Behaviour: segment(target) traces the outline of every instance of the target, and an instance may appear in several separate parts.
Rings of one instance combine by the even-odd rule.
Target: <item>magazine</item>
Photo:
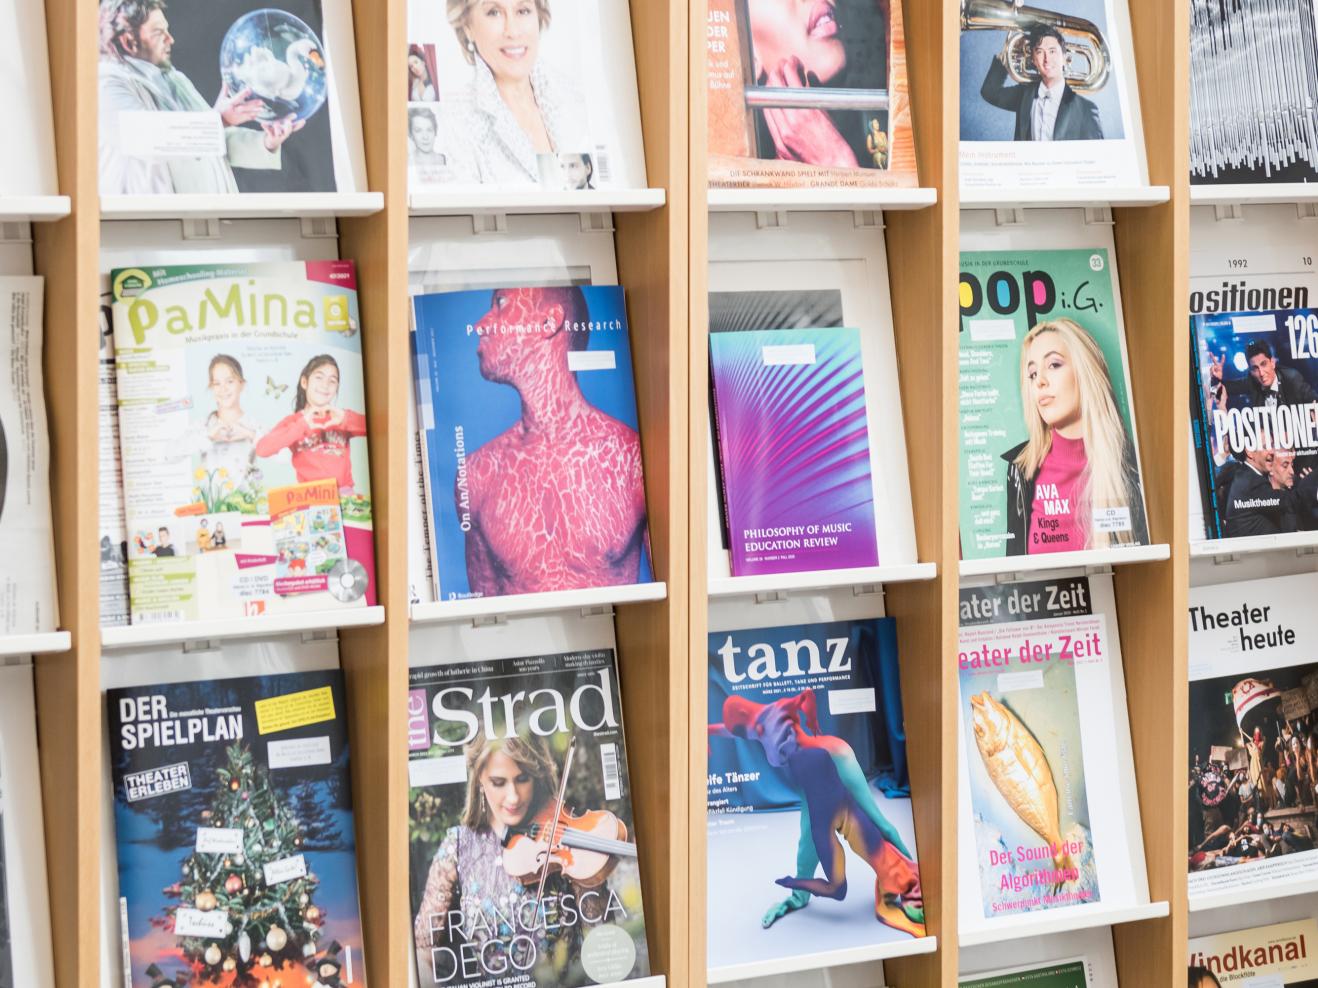
[[[1017,967],[1005,970],[962,976],[958,980],[958,988],[1091,988],[1094,984],[1092,967],[1086,958],[1081,958]]]
[[[363,169],[350,4],[335,0],[235,0],[218,4],[197,0],[175,0],[169,4],[126,4],[121,0],[98,0],[100,12],[98,79],[99,115],[99,185],[102,196],[189,194],[356,192]]]
[[[1070,187],[1143,185],[1147,182],[1133,65],[1129,60],[1129,16],[1125,0],[1051,0],[1039,6],[1020,6],[1010,0],[961,0],[960,176],[962,189],[1010,191]]]
[[[626,0],[582,0],[492,5],[445,5],[422,0],[409,0],[407,66],[409,189],[413,192],[479,185],[561,192],[646,187],[629,6]],[[522,120],[504,94],[522,92],[537,113]]]
[[[55,631],[59,625],[50,485],[50,448],[45,409],[43,365],[43,280],[39,277],[0,277],[0,394],[0,558],[23,564],[0,569],[0,635],[21,635]]]
[[[8,881],[6,863],[5,826],[5,789],[6,779],[3,773],[3,764],[0,762],[0,988],[15,988],[13,957],[14,950],[10,918],[10,909],[8,897]],[[34,794],[34,798],[39,798],[39,794]]]
[[[410,802],[409,852],[416,963],[420,988],[517,984],[532,988],[577,988],[647,977],[650,971],[616,660],[611,648],[411,668],[408,707]]]
[[[426,476],[438,601],[644,583],[653,579],[648,550],[645,491],[627,319],[622,288],[573,286],[462,291],[421,295],[414,297],[412,345]]]
[[[1313,0],[1238,0],[1224,5],[1216,0],[1191,0],[1190,156],[1191,184],[1303,183],[1318,180],[1318,133],[1309,123],[1318,93],[1318,21]],[[1288,53],[1283,60],[1275,56],[1282,49]]]
[[[787,959],[803,954],[854,948],[925,935],[924,904],[914,835],[894,621],[880,618],[709,633],[708,892],[708,964],[711,969]]]
[[[1318,313],[1305,308],[1191,316],[1192,424],[1206,538],[1224,538],[1271,535],[1318,529],[1318,405]]]
[[[109,277],[104,275],[99,313],[100,344],[98,366],[98,509],[99,513],[100,621],[102,627],[129,625],[131,611],[128,572],[128,549],[125,518],[123,476],[121,463],[111,290]]]
[[[1318,961],[1309,952],[1318,947],[1318,921],[1311,918],[1196,938],[1189,940],[1188,986],[1194,988],[1318,988]]]
[[[1145,545],[1149,542],[1125,348],[1125,337],[1109,252],[1103,248],[1061,250],[961,252],[959,376],[960,382],[960,541],[963,560]]]
[[[706,37],[708,90],[709,183],[712,188],[914,187],[918,184],[908,85],[902,4],[888,0],[830,0],[815,4],[797,4],[786,17],[773,0],[709,0]]]
[[[134,268],[113,271],[115,348],[133,622],[166,622],[320,610],[375,603],[372,515],[355,267],[350,260],[301,263]]]
[[[1314,592],[1318,590],[1318,574],[1309,573],[1190,589],[1189,689],[1190,827],[1188,851],[1190,897],[1255,889],[1277,880],[1292,882],[1318,876],[1318,767],[1318,624],[1313,619]]]
[[[725,522],[729,535],[732,576],[875,566],[879,561],[860,331],[851,327],[710,332],[711,381]]]
[[[343,986],[366,985],[358,896],[343,676],[339,670],[122,688],[106,691],[126,988],[153,988],[159,984],[255,986],[276,981]]]
[[[0,196],[33,196],[58,194],[58,187],[44,3],[10,3],[0,4],[0,92],[6,93],[5,124],[8,142],[6,153],[0,156]]]
[[[961,588],[959,657],[961,758],[960,929],[987,929],[1004,918],[1072,907],[1120,907],[1148,901],[1111,579],[1061,576],[1049,580]]]

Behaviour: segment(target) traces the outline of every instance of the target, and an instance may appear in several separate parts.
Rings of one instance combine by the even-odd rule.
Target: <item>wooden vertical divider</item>
[[[54,950],[53,984],[61,988],[99,985],[99,921],[102,721],[99,691],[100,632],[99,624],[98,489],[99,206],[97,195],[97,120],[96,116],[97,12],[88,0],[46,0],[45,9],[60,192],[71,197],[72,214],[56,223],[34,224],[35,271],[45,277],[45,330],[43,362],[51,455],[51,489],[61,627],[71,632],[70,652],[38,656],[34,664],[45,832]]]
[[[384,195],[384,210],[373,215],[339,220],[340,257],[357,261],[368,418],[378,600],[385,608],[385,624],[340,632],[340,654],[347,685],[360,899],[369,983],[383,986],[406,986],[412,957],[407,848],[408,838],[405,699],[407,683],[409,614],[407,567],[407,508],[411,438],[407,430],[410,370],[407,274],[408,200],[407,196],[405,70],[407,0],[355,0],[353,8],[357,64],[369,188]]]
[[[656,578],[668,582],[667,600],[619,608],[616,619],[618,656],[652,973],[666,975],[670,986],[688,985],[688,916],[692,903],[687,884],[689,782],[688,763],[689,678],[687,665],[688,491],[687,271],[688,135],[687,88],[687,7],[676,0],[632,1],[631,14],[648,183],[666,190],[666,206],[650,212],[615,214],[618,281],[626,290],[648,501],[650,542]]]
[[[1167,562],[1119,567],[1115,578],[1117,608],[1151,900],[1170,902],[1170,916],[1112,928],[1120,981],[1130,985],[1184,983],[1187,952],[1187,880],[1184,843],[1187,830],[1187,733],[1188,475],[1189,391],[1185,365],[1188,325],[1189,187],[1188,142],[1189,37],[1188,6],[1180,0],[1134,0],[1130,5],[1150,181],[1171,188],[1171,201],[1159,206],[1116,210],[1115,239],[1120,269],[1127,341],[1151,540],[1171,545],[1171,558]]]

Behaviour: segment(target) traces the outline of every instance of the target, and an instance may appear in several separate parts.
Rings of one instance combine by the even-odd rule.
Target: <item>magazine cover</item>
[[[414,297],[412,345],[427,481],[438,601],[644,583],[653,579],[648,550],[645,491],[627,318],[621,287],[506,288],[427,294]]]
[[[901,3],[890,0],[835,0],[785,5],[775,0],[709,0],[707,29],[709,148],[709,181],[711,188],[915,187],[918,182],[911,118]]]
[[[473,185],[538,188],[547,192],[646,187],[629,8],[626,0],[485,0],[449,0],[448,4],[409,0],[407,66],[409,189],[414,192]]]
[[[1191,0],[1190,157],[1192,184],[1300,183],[1318,180],[1318,133],[1311,124],[1313,108],[1318,98],[1318,21],[1313,0],[1237,0],[1225,4],[1215,0]],[[1288,52],[1284,60],[1276,57],[1280,50]]]
[[[875,566],[879,563],[864,376],[859,329],[839,327],[711,332],[710,339],[711,381],[723,499],[734,576]]]
[[[335,52],[327,34],[346,11],[333,0],[225,0],[210,3],[205,0],[99,0],[99,182],[101,195],[284,193],[354,191],[343,109],[336,93],[335,58],[355,58],[353,51]],[[356,99],[355,68],[351,95]]]
[[[1145,184],[1142,139],[1131,101],[1135,86],[1134,71],[1125,62],[1128,15],[1124,0],[1044,0],[1046,7],[1023,6],[1010,0],[961,0],[961,117],[960,170],[962,189],[1008,189]]]
[[[163,622],[319,610],[375,603],[371,498],[355,268],[351,260],[302,263],[131,268],[112,271],[116,363],[133,622]]]
[[[8,880],[6,862],[6,849],[4,836],[5,826],[6,794],[5,790],[6,780],[0,770],[0,988],[16,988],[14,976],[12,933],[9,914],[10,910],[8,895]]]
[[[6,136],[9,140],[6,153],[0,156],[0,196],[57,195],[58,185],[44,3],[11,3],[0,4],[0,91],[9,94],[5,109]]]
[[[924,907],[914,835],[894,621],[884,618],[709,633],[708,870],[708,965],[714,969],[925,936]]]
[[[98,485],[100,592],[100,622],[102,627],[129,625],[131,611],[128,572],[128,547],[126,529],[114,347],[112,304],[109,275],[103,277],[99,315],[100,341],[98,367]]]
[[[419,988],[517,984],[532,988],[577,988],[647,977],[650,971],[617,667],[611,648],[586,651],[411,668],[408,698],[411,898]]]
[[[1063,250],[961,252],[960,303],[960,535],[962,559],[974,559],[1143,545],[1149,542],[1125,354],[1125,333],[1114,291],[1111,260],[1105,248]]]
[[[17,635],[56,631],[59,623],[56,588],[50,479],[50,458],[44,395],[42,352],[43,328],[43,280],[39,277],[0,277],[0,391],[0,558],[22,562],[22,567],[9,566],[0,571],[0,634]]]
[[[365,985],[342,672],[330,671],[112,689],[106,691],[126,987],[151,988],[166,984],[184,988],[256,988],[276,981],[332,987]]]
[[[1318,961],[1311,955],[1318,945],[1318,920],[1307,919],[1190,939],[1189,946],[1188,986],[1194,988],[1318,988]]]
[[[1092,988],[1093,982],[1091,964],[1084,958],[1079,958],[962,977],[958,978],[958,988]]]
[[[1192,897],[1258,887],[1277,880],[1295,881],[1318,875],[1318,796],[1318,626],[1313,619],[1313,600],[1318,588],[1318,573],[1305,574],[1190,589],[1189,770],[1190,774],[1189,893]]]
[[[1318,313],[1308,309],[1192,315],[1192,421],[1206,538],[1227,538],[1278,534],[1318,528],[1318,429],[1314,426],[1318,405]]]

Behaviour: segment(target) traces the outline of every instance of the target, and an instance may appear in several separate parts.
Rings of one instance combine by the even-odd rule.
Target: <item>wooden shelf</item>
[[[1096,927],[1116,925],[1166,917],[1171,913],[1168,902],[1155,902],[1125,907],[1107,908],[1100,906],[1073,907],[1019,916],[1004,917],[994,921],[991,928],[965,932],[960,935],[960,946],[964,948],[1021,939],[1030,939]]]
[[[320,632],[380,625],[385,622],[385,608],[380,606],[280,615],[269,615],[229,620],[210,620],[106,627],[101,630],[102,650],[111,650],[163,644],[180,644],[250,638],[262,638],[285,634]]]
[[[380,212],[384,207],[384,196],[377,192],[359,193],[245,193],[225,195],[164,195],[104,196],[100,198],[100,217],[104,220],[221,219],[344,217],[365,216]]]
[[[938,194],[935,188],[824,188],[820,189],[710,189],[708,193],[708,207],[711,212],[850,211],[924,209],[936,203]]]
[[[937,565],[932,562],[915,564],[843,569],[808,572],[710,579],[708,591],[711,598],[776,592],[805,593],[836,588],[878,585],[931,580],[937,577]]]
[[[990,576],[1003,576],[1011,574],[1028,574],[1078,568],[1093,568],[1163,561],[1171,558],[1171,547],[1165,544],[1114,549],[1018,556],[959,561],[960,577]]]
[[[661,188],[630,189],[551,193],[534,190],[525,192],[504,190],[493,192],[476,188],[412,193],[409,197],[409,212],[413,217],[462,215],[515,214],[571,214],[645,212],[661,208],[665,203],[665,190]]]
[[[68,196],[57,195],[39,196],[0,196],[0,221],[6,222],[17,221],[36,222],[53,221],[69,215],[71,208],[71,202]]]
[[[1132,207],[1154,206],[1168,202],[1172,196],[1168,186],[1148,185],[1150,186],[1112,187],[1105,186],[1031,190],[961,189],[960,201],[961,209],[987,209]]]
[[[411,604],[411,620],[414,625],[503,617],[514,615],[603,608],[632,603],[662,601],[667,597],[667,585],[661,581],[643,584],[496,597],[489,597]]]
[[[865,947],[805,954],[757,962],[710,969],[706,978],[709,985],[771,976],[822,970],[840,966],[932,954],[937,950],[937,938],[932,936],[918,939],[906,939]]]
[[[66,631],[35,634],[0,636],[0,657],[9,656],[50,654],[66,652],[71,648],[71,635]]]

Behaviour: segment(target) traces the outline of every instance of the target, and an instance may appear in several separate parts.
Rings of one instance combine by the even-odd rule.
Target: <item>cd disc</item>
[[[366,591],[368,583],[367,575],[363,566],[355,560],[345,559],[335,564],[328,574],[328,590],[340,602],[351,602],[360,599]]]

